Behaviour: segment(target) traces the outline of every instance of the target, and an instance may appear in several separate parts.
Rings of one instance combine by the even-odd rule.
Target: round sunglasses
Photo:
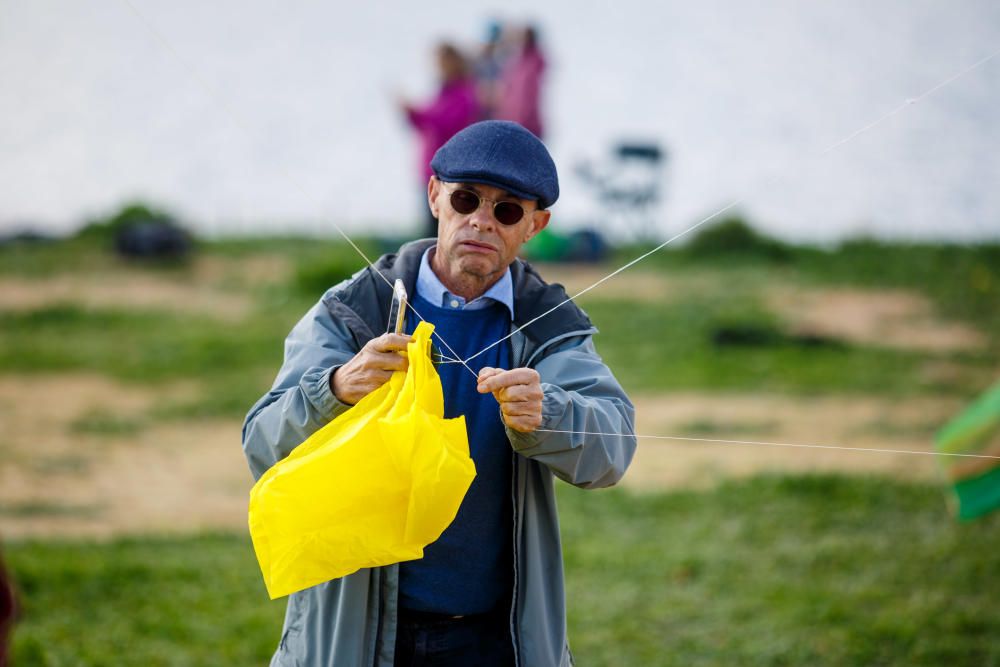
[[[459,214],[466,215],[473,213],[480,207],[483,201],[493,204],[493,216],[502,225],[511,226],[520,222],[525,214],[525,210],[519,203],[510,201],[497,201],[483,197],[473,190],[463,188],[459,188],[450,192],[449,200],[452,208]]]

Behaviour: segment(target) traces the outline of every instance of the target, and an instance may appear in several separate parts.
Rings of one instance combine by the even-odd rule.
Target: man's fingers
[[[394,352],[405,351],[409,342],[412,340],[411,336],[401,334],[387,333],[371,340],[366,346],[376,352]]]
[[[365,364],[366,368],[392,371],[405,371],[408,367],[408,359],[397,352],[378,352],[370,354]]]
[[[501,371],[484,378],[481,372],[477,389],[482,393],[490,392],[517,385],[527,385],[539,383],[539,373],[533,369],[527,368],[517,368],[511,370]]]
[[[541,414],[542,401],[523,401],[502,403],[501,407],[502,413],[507,417],[539,415]]]
[[[534,401],[541,401],[543,394],[540,384],[519,384],[502,388],[496,392],[498,401],[503,402]]]
[[[478,376],[478,381],[481,382],[488,378],[504,372],[503,369],[488,367],[484,367],[480,369]]]
[[[481,394],[489,393],[493,390],[485,384],[489,378],[493,377],[504,372],[503,369],[488,367],[484,367],[479,370],[477,389]]]

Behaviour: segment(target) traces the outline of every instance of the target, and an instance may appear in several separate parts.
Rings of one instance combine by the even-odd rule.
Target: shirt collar
[[[433,271],[430,265],[430,253],[436,248],[434,244],[423,253],[417,279],[416,288],[417,294],[433,304],[450,309],[474,310],[488,307],[491,302],[498,302],[507,307],[513,321],[514,315],[513,283],[509,266],[501,278],[481,296],[467,303],[463,297],[450,293]]]

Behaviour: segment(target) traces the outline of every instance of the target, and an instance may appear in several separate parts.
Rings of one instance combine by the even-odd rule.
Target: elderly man
[[[243,445],[253,476],[259,477],[299,443],[408,365],[404,353],[408,335],[386,334],[392,291],[385,280],[403,279],[416,313],[434,324],[437,346],[443,353],[467,359],[476,376],[460,363],[438,365],[445,396],[445,417],[465,415],[476,476],[453,523],[419,560],[358,572],[292,595],[273,665],[344,666],[440,665],[554,667],[572,664],[567,642],[562,560],[552,476],[584,489],[608,486],[620,480],[634,453],[633,406],[595,350],[591,338],[596,330],[559,285],[548,285],[517,256],[522,245],[546,226],[559,191],[555,165],[541,141],[515,122],[485,121],[461,130],[434,155],[428,190],[429,207],[439,221],[438,239],[412,242],[329,290],[291,332],[285,344],[285,360],[272,389],[251,410],[244,425]],[[408,332],[415,327],[419,317],[412,310],[407,317]]]

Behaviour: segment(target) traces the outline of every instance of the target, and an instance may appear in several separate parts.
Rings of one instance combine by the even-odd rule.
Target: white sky
[[[554,218],[567,226],[590,224],[613,230],[615,223],[573,172],[579,161],[600,159],[622,137],[660,141],[671,153],[661,184],[666,197],[657,218],[661,235],[673,234],[738,197],[747,197],[741,209],[769,231],[797,239],[825,239],[866,232],[891,237],[1000,238],[1000,56],[825,158],[816,158],[822,149],[1000,48],[1000,4],[989,1],[775,2],[620,2],[603,4],[506,2],[500,14],[483,2],[384,3],[131,1],[168,41],[167,48],[148,32],[123,0],[89,2],[0,0],[0,233],[29,222],[54,230],[71,229],[89,215],[106,213],[135,196],[172,209],[207,233],[289,230],[328,233],[333,218],[352,230],[408,231],[417,217],[416,144],[391,104],[394,90],[421,97],[433,91],[431,47],[441,37],[472,44],[490,17],[538,20],[551,62],[546,111],[551,131],[547,140],[560,168],[563,193]]]

